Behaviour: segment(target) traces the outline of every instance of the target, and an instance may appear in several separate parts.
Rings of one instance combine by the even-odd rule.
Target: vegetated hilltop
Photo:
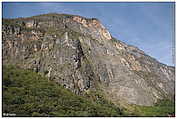
[[[99,20],[94,18],[90,19],[75,15],[57,14],[46,14],[27,18],[9,19],[3,19],[2,30],[3,37],[2,41],[3,53],[3,64],[6,65],[8,64],[17,66],[24,69],[30,69],[40,74],[70,90],[77,95],[82,95],[89,94],[89,92],[98,90],[104,95],[105,99],[110,101],[116,105],[127,108],[131,105],[148,106],[152,106],[160,100],[166,99],[174,101],[175,91],[174,93],[175,81],[174,68],[161,63],[149,56],[139,49],[133,46],[128,45],[112,37],[108,30],[103,26]]]

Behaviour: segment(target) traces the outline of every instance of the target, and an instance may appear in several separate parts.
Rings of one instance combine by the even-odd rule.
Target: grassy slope
[[[175,103],[167,99],[165,100],[159,100],[159,102],[153,106],[143,106],[133,105],[129,105],[125,108],[127,109],[124,109],[124,114],[125,116],[127,112],[127,115],[138,116],[154,117],[162,117],[173,116],[171,117],[175,116]]]
[[[159,101],[155,106],[145,106],[147,107],[143,106],[136,106],[135,110],[137,111],[135,112],[141,116],[174,116],[175,114],[175,106],[174,102],[173,102],[169,100],[163,100]]]
[[[120,116],[120,109],[111,104],[106,102],[103,104],[98,102],[94,102],[83,97],[74,94],[68,90],[51,81],[49,81],[45,78],[31,71],[27,70],[18,69],[11,66],[9,67],[3,67],[3,113],[13,113],[17,115],[15,116]]]
[[[34,72],[27,70],[18,69],[11,66],[4,66],[3,69],[3,113],[12,113],[17,115],[15,116],[163,116],[174,115],[175,109],[174,102],[167,100],[160,101],[154,106],[141,106],[133,105],[129,106],[134,110],[130,112],[130,111],[124,109],[120,109],[111,103],[104,99],[102,95],[98,92],[91,93],[85,97],[82,97],[74,94],[70,91],[57,84],[53,82],[48,80],[40,75]]]

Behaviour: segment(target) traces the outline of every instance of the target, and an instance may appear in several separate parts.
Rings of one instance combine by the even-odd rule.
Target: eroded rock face
[[[80,95],[92,89],[101,89],[107,98],[116,104],[123,102],[140,105],[152,105],[159,99],[167,98],[174,99],[174,84],[175,80],[174,73],[175,72],[174,68],[160,63],[146,54],[142,51],[135,47],[127,45],[121,41],[115,40],[101,23],[96,19],[88,19],[78,16],[59,14],[48,14],[46,15],[42,15],[29,18],[25,18],[9,20],[3,20],[2,32],[3,36],[2,42],[3,52],[3,64],[14,64],[26,69],[31,69],[46,76],[49,80],[53,80],[58,83],[69,89],[75,93]]]
[[[74,16],[72,20],[77,22],[78,23],[82,25],[81,28],[83,25],[83,29],[86,30],[90,31],[91,32],[87,32],[81,31],[82,34],[82,32],[87,34],[92,35],[93,38],[97,39],[101,38],[102,39],[106,39],[110,40],[112,38],[110,34],[106,29],[100,22],[99,20],[95,19],[88,19],[78,16]],[[98,34],[96,35],[94,37],[94,34]],[[67,21],[70,22],[70,20]]]

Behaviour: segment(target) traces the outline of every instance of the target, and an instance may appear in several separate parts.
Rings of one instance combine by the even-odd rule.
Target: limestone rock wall
[[[129,104],[146,105],[152,105],[159,99],[167,98],[174,99],[174,94],[175,81],[174,68],[160,63],[153,58],[145,54],[144,52],[133,46],[130,46],[120,41],[114,39],[98,19],[89,19],[78,16],[58,14],[48,14],[28,18],[12,19],[11,20],[5,19],[3,21],[2,31],[3,65],[14,64],[22,68],[33,70],[60,84],[79,95],[81,95],[93,89],[95,90],[99,89],[104,93],[107,98],[116,104],[121,102],[125,102]]]

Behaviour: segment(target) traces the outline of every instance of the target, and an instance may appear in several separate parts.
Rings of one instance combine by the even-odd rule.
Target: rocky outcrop
[[[114,104],[124,103],[142,105],[153,105],[159,99],[169,98],[170,99],[174,99],[174,94],[175,81],[174,68],[160,63],[137,48],[126,44],[113,38],[103,25],[96,19],[89,19],[79,16],[60,14],[47,14],[45,15],[35,16],[30,18],[8,19],[3,19],[2,31],[3,37],[2,41],[3,55],[3,64],[15,64],[22,68],[33,70],[46,76],[49,80],[53,80],[57,83],[61,84],[75,93],[79,95],[89,92],[89,90],[101,90],[107,99],[111,100]]]
[[[104,38],[109,40],[111,39],[111,35],[110,34],[100,22],[101,21],[96,20],[98,19],[93,19],[89,20],[79,16],[74,16],[72,20],[75,21],[80,24],[83,25],[83,29],[90,31],[91,32],[84,32],[89,34],[92,35],[93,35],[92,37],[96,39],[100,38]],[[96,34],[98,34],[99,37],[95,37],[96,36],[97,36]],[[70,22],[70,20],[67,21]],[[82,31],[81,31],[81,32],[85,33]],[[96,35],[94,37],[94,34]]]

